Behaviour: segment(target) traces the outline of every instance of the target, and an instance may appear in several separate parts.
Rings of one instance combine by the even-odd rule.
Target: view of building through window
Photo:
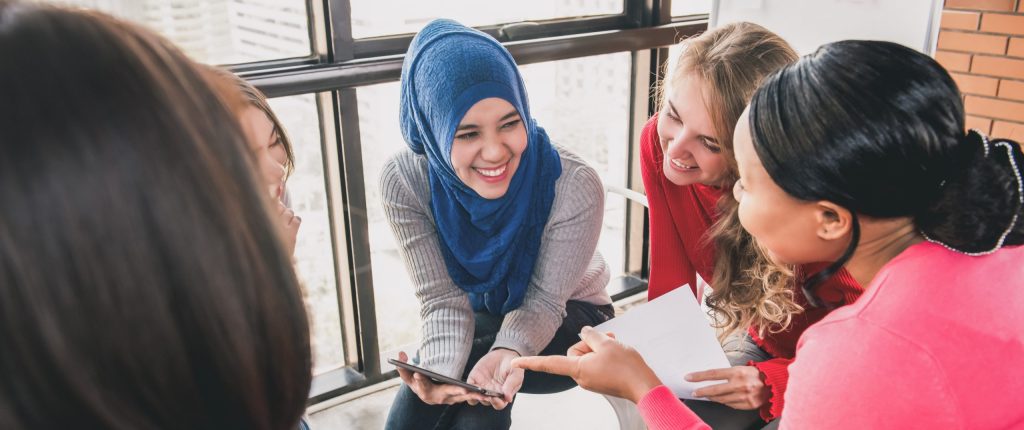
[[[369,0],[351,0],[353,38],[363,38],[393,34],[414,33],[431,20],[439,18],[453,19],[470,26],[479,26],[519,22],[601,15],[611,15],[623,13],[623,0],[520,0],[514,3],[501,4],[471,0],[393,0],[389,1]]]
[[[307,10],[303,0],[46,0],[55,3],[101,10],[149,27],[169,38],[196,61],[215,64],[231,64],[310,55]],[[556,143],[580,155],[597,169],[606,184],[626,185],[630,88],[630,53],[620,53],[522,66],[534,115]],[[307,296],[313,332],[317,373],[344,366],[335,263],[329,219],[319,115],[314,94],[272,99],[271,104],[294,141],[297,167],[287,186],[290,203],[303,220],[296,251],[296,265]],[[398,349],[413,350],[419,337],[419,305],[380,206],[376,177],[385,159],[405,147],[398,125],[398,83],[388,83],[358,89],[360,123],[374,289],[382,360]],[[356,38],[414,32],[433,19],[445,16],[472,25],[622,13],[623,0],[525,0],[512,8],[494,8],[472,0],[387,2],[356,0],[352,2],[352,33]],[[624,201],[613,197],[606,204],[605,222],[599,247],[614,275],[624,272]],[[673,15],[708,12],[711,1],[674,2]]]
[[[678,0],[671,3],[671,16],[682,16],[700,14],[707,14],[711,12],[712,6],[712,0]]]
[[[47,0],[45,2],[100,10],[146,26],[167,37],[196,61],[212,64],[231,64],[307,56],[311,53],[306,5],[304,0]]]

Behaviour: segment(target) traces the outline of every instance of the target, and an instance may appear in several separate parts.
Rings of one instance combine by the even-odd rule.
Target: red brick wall
[[[946,0],[942,18],[936,58],[951,74],[964,94],[968,128],[979,129],[995,137],[1004,137],[1024,142],[1024,0]]]

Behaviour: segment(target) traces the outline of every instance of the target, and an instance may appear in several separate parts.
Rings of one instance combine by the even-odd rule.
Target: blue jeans
[[[713,429],[734,430],[760,429],[767,424],[761,419],[759,410],[738,410],[717,402],[697,400],[684,400],[685,404],[706,423]],[[730,336],[724,341],[722,346],[731,366],[746,366],[749,361],[759,362],[769,360],[771,356],[760,348],[747,333],[743,333]]]
[[[390,430],[421,429],[507,429],[511,427],[511,411],[515,400],[500,412],[487,405],[472,406],[465,403],[453,405],[427,405],[407,385],[402,384],[389,412],[385,429]],[[598,305],[577,301],[569,301],[566,305],[567,315],[549,343],[538,355],[564,355],[569,348],[580,340],[578,335],[583,326],[594,326],[614,317],[613,305]],[[489,351],[503,322],[503,317],[481,312],[475,313],[475,333],[470,355],[462,379],[466,379],[473,366]],[[567,390],[577,385],[571,378],[543,373],[527,371],[520,392],[535,394],[548,394]]]

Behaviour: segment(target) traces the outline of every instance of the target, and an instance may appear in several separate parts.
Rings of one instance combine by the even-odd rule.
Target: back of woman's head
[[[668,90],[686,77],[696,77],[703,85],[703,95],[726,168],[722,188],[729,189],[738,177],[732,139],[736,123],[761,81],[770,74],[798,59],[797,54],[785,40],[762,26],[746,21],[722,26],[687,40],[669,79]],[[715,267],[711,282],[713,294],[708,298],[709,306],[716,311],[724,335],[754,324],[780,330],[788,325],[790,317],[802,308],[794,302],[789,273],[771,262],[740,224],[737,213],[737,204],[729,192],[719,202],[719,217],[707,238],[715,244]]]
[[[1021,216],[1020,169],[1024,164],[1018,144],[1008,141],[989,142],[977,132],[964,132],[964,113],[958,88],[945,70],[930,57],[894,43],[873,41],[845,41],[828,44],[767,80],[751,101],[750,118],[754,147],[770,177],[785,191],[796,198],[809,201],[829,200],[859,215],[876,218],[909,217],[923,235],[963,252],[974,253],[991,250],[999,244],[1019,244],[1024,242],[1024,223],[1016,221]],[[819,281],[829,275],[849,258],[857,245],[858,227],[854,222],[854,238],[844,257],[814,280]]]
[[[0,2],[0,153],[0,361],[0,429],[59,428],[159,429],[182,428],[286,429],[298,424],[311,381],[308,327],[296,279],[258,188],[239,127],[195,66],[160,37],[107,16],[34,5]]]

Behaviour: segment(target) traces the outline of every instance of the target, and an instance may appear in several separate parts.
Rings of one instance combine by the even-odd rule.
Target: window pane
[[[286,58],[307,56],[311,54],[306,5],[304,0],[40,0],[45,2],[100,10],[110,14],[145,25],[171,40],[196,61],[212,64],[232,64]]]
[[[606,184],[625,185],[629,145],[628,135],[631,68],[631,55],[627,53],[612,54],[524,66],[522,70],[529,92],[532,112],[551,137],[553,142],[566,147],[586,159],[599,173]],[[419,305],[395,241],[383,213],[378,188],[378,176],[384,162],[394,153],[407,148],[399,129],[398,118],[399,86],[397,82],[360,88],[358,92],[360,128],[365,178],[375,301],[382,358],[393,357],[396,350],[414,351],[418,344],[420,332]],[[599,249],[607,261],[613,276],[623,273],[625,201],[612,197],[607,202]]]
[[[710,14],[712,7],[712,0],[673,0],[671,7],[671,16],[682,16],[698,14]]]
[[[390,1],[368,0],[351,0],[352,28],[354,38],[360,38],[417,32],[428,22],[437,18],[450,18],[470,26],[481,26],[535,20],[614,14],[623,13],[623,0],[523,0],[513,3],[501,3],[502,7],[495,7],[497,3],[474,0],[396,0]]]
[[[419,303],[392,232],[383,212],[378,185],[379,174],[384,164],[390,156],[407,147],[401,134],[398,122],[399,83],[395,82],[361,88],[357,90],[360,129],[366,198],[374,293],[381,361],[395,357],[397,349],[412,353],[417,348],[420,334]]]
[[[303,95],[271,99],[270,104],[289,136],[293,145],[296,164],[294,172],[287,182],[287,199],[290,206],[302,220],[297,239],[295,255],[297,273],[304,289],[311,325],[314,356],[314,375],[345,365],[338,303],[335,265],[324,175],[318,110],[315,95]]]
[[[604,184],[626,187],[630,141],[629,135],[631,72],[631,53],[625,52],[529,65],[521,67],[528,90],[533,115],[546,130],[554,143],[565,147],[580,156],[596,169]],[[608,263],[613,278],[625,271],[624,253],[625,243],[625,199],[612,195],[605,203],[604,223],[598,248]]]

